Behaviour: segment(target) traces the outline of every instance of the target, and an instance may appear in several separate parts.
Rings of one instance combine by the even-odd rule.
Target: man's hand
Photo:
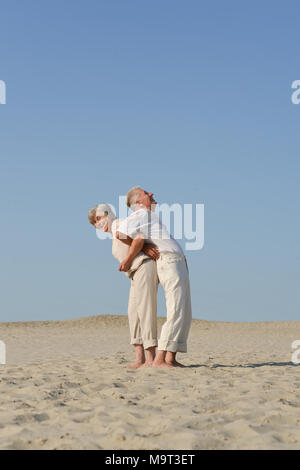
[[[142,250],[145,254],[151,258],[151,259],[156,260],[160,257],[160,253],[156,246],[152,243],[145,242]]]
[[[127,258],[121,262],[120,265],[118,269],[119,271],[128,272],[131,266],[132,262],[132,260]]]
[[[131,243],[128,256],[122,261],[118,269],[121,271],[127,272],[130,269],[132,262],[137,255],[143,248],[144,242],[144,238],[140,236],[137,236]]]

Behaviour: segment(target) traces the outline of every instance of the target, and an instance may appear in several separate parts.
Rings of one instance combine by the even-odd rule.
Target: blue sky
[[[291,83],[300,78],[299,59],[299,2],[181,1],[116,1],[19,1],[1,2],[0,57],[0,78],[7,84],[7,105],[0,105],[1,276],[0,321],[12,321],[64,319],[101,314],[126,314],[129,284],[125,276],[117,271],[118,263],[112,258],[110,240],[100,241],[87,221],[87,209],[102,200],[117,205],[118,197],[137,184],[154,192],[160,203],[201,203],[205,205],[205,247],[200,251],[186,253],[190,268],[193,314],[196,318],[227,321],[253,321],[298,320],[300,308],[299,271],[299,146],[300,106],[291,103]],[[159,314],[165,314],[163,295],[159,293]]]

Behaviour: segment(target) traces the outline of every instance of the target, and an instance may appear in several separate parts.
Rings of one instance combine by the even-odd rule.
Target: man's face
[[[138,192],[139,194],[138,203],[143,205],[149,210],[154,209],[157,203],[154,198],[152,193],[145,190],[139,190]]]

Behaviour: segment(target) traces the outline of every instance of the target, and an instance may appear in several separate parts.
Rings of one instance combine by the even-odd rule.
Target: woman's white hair
[[[129,208],[133,206],[137,201],[139,197],[138,191],[142,190],[140,186],[134,186],[127,192],[126,199],[126,203]]]
[[[95,219],[96,215],[96,212],[97,206],[95,206],[89,210],[88,213],[88,219],[91,224],[94,225],[96,221]]]
[[[101,203],[96,206],[96,216],[107,216],[112,220],[114,220],[116,217],[109,204],[105,203]]]

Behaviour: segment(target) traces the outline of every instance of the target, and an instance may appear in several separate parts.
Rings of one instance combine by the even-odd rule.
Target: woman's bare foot
[[[153,361],[149,361],[147,359],[143,365],[143,367],[152,367],[153,365]]]
[[[138,360],[128,366],[129,368],[133,369],[137,369],[143,366],[144,366],[145,362],[143,361]]]
[[[125,368],[137,369],[143,366],[145,362],[145,359],[144,348],[142,344],[134,344],[135,351],[135,355],[136,357],[135,362],[134,362],[128,366],[125,366]]]

